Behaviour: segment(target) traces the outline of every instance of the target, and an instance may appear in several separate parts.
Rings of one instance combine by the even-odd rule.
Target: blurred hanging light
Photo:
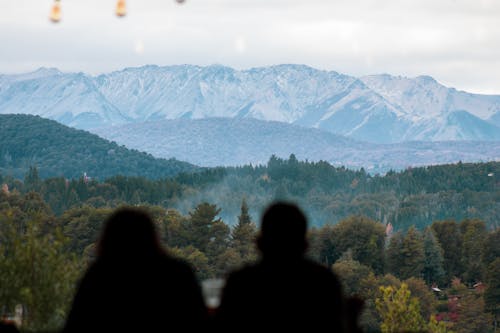
[[[61,13],[60,0],[55,0],[50,12],[49,19],[54,23],[58,23],[61,19]]]
[[[178,4],[182,4],[185,3],[185,0],[175,0]]]
[[[125,0],[118,0],[116,8],[116,14],[118,17],[122,17],[126,15],[126,5]]]

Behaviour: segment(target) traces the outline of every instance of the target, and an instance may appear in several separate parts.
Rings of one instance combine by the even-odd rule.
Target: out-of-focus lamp
[[[125,0],[118,0],[116,8],[116,14],[118,17],[122,17],[126,15],[127,14],[126,9],[126,5]]]
[[[54,23],[58,23],[61,19],[61,13],[60,0],[55,0],[50,12],[49,19]]]

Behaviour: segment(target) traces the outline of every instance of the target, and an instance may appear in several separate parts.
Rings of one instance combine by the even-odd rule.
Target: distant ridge
[[[150,178],[158,178],[176,175],[181,172],[195,171],[199,168],[191,164],[173,159],[168,160],[155,158],[148,154],[134,150],[130,150],[85,131],[73,129],[53,121],[30,115],[0,115],[0,174],[22,178],[30,166],[37,166],[41,177],[49,177],[62,176],[68,178],[82,178],[84,171],[89,177],[101,179],[117,175],[143,176]]]
[[[500,159],[500,142],[457,141],[447,142],[409,142],[397,144],[377,144],[357,141],[317,129],[308,128],[274,121],[265,121],[247,118],[212,118],[193,120],[187,119],[165,120],[125,125],[96,130],[97,134],[131,148],[140,149],[159,157],[168,158],[172,156],[202,166],[230,166],[250,164],[266,164],[272,154],[286,159],[292,153],[300,160],[318,161],[323,160],[337,166],[341,165],[352,168],[364,168],[371,173],[404,169],[410,166],[418,166],[462,162],[492,161]]]
[[[162,67],[150,65],[137,68],[128,68],[95,77],[81,73],[63,73],[55,69],[42,68],[32,73],[13,75],[0,75],[0,114],[19,113],[40,115],[76,128],[89,129],[149,121],[170,119],[247,118],[281,122],[320,129],[359,140],[377,143],[394,143],[410,141],[447,141],[451,140],[476,141],[500,141],[500,96],[472,94],[443,86],[429,76],[408,78],[383,74],[358,78],[331,71],[318,70],[304,65],[280,65],[240,70],[219,65],[205,66],[183,65]]]

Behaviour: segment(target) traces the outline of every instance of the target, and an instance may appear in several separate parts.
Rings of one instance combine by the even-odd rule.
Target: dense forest
[[[327,225],[310,229],[308,256],[334,270],[341,279],[346,296],[356,296],[365,299],[365,309],[361,318],[361,325],[366,332],[384,332],[425,330],[431,332],[492,332],[499,314],[500,286],[500,229],[489,230],[481,219],[472,219],[435,221],[421,231],[412,226],[406,231],[394,231],[387,225],[366,217],[351,216],[334,225]],[[32,191],[24,193],[4,187],[0,193],[0,309],[11,314],[21,303],[25,312],[22,325],[26,330],[54,330],[62,325],[77,282],[88,263],[94,259],[95,244],[105,219],[114,209],[109,207],[95,207],[85,204],[74,206],[56,216],[39,193]],[[254,243],[258,227],[249,214],[249,205],[242,199],[236,225],[230,226],[220,217],[220,207],[203,201],[186,214],[156,205],[142,205],[153,217],[164,245],[170,253],[187,261],[192,265],[200,280],[213,277],[224,277],[226,273],[258,258]]]
[[[60,124],[54,121],[31,115],[0,115],[0,173],[9,175],[21,179],[31,166],[36,165],[41,177],[60,177],[75,178],[82,176],[84,172],[95,178],[103,179],[117,174],[142,176],[150,178],[158,178],[171,176],[183,172],[188,172],[199,169],[193,165],[173,159],[158,159],[148,154],[134,150],[130,150],[113,142],[110,142],[88,132],[71,128]]]
[[[499,173],[500,163],[457,164],[419,168],[373,176],[364,171],[333,167],[326,162],[300,162],[292,155],[288,160],[271,157],[267,165],[209,169],[156,180],[139,177],[115,176],[102,181],[82,177],[75,179],[40,177],[37,167],[31,167],[21,180],[0,174],[0,298],[2,311],[12,312],[21,303],[27,310],[23,326],[28,329],[55,329],[61,325],[79,277],[94,255],[94,246],[104,220],[113,209],[126,204],[145,207],[154,218],[165,246],[173,254],[191,263],[200,279],[224,276],[228,271],[255,260],[257,255],[253,242],[258,228],[257,212],[271,201],[277,199],[297,201],[315,219],[309,234],[310,244],[309,256],[337,272],[342,281],[346,295],[357,295],[366,300],[361,324],[367,332],[391,332],[390,327],[409,330],[425,329],[434,332],[490,332],[498,316],[500,300],[500,284]],[[225,214],[219,202],[236,207]]]
[[[184,172],[170,178],[152,179],[141,177],[117,175],[101,181],[82,177],[71,179],[60,177],[43,179],[36,167],[31,167],[22,179],[18,179],[0,174],[0,183],[5,183],[10,189],[25,193],[32,191],[39,192],[55,214],[59,215],[68,209],[85,205],[93,207],[115,207],[124,203],[157,205],[166,208],[174,208],[185,215],[201,202],[206,201],[215,204],[221,208],[220,216],[230,225],[235,225],[242,198],[247,200],[252,218],[257,219],[263,207],[273,200],[281,199],[300,203],[306,211],[312,225],[319,226],[336,223],[352,215],[362,215],[385,224],[391,223],[396,230],[406,230],[413,225],[421,230],[436,220],[478,218],[484,221],[489,229],[500,226],[500,162],[476,163],[462,163],[414,168],[398,172],[391,171],[384,175],[371,175],[362,170],[352,170],[341,167],[335,167],[325,162],[298,161],[293,154],[287,160],[272,156],[266,165],[206,169],[191,173]]]

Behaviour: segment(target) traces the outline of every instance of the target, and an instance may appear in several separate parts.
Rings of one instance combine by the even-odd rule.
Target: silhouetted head
[[[261,229],[257,242],[259,248],[263,255],[272,257],[278,255],[283,259],[290,258],[294,258],[302,256],[307,248],[306,232],[307,230],[307,221],[304,215],[296,205],[283,202],[276,202],[267,208],[262,218]]]
[[[98,257],[129,257],[142,256],[157,253],[161,251],[159,241],[153,221],[149,214],[142,210],[129,207],[125,207],[117,210],[108,218],[105,225],[98,244]]]

